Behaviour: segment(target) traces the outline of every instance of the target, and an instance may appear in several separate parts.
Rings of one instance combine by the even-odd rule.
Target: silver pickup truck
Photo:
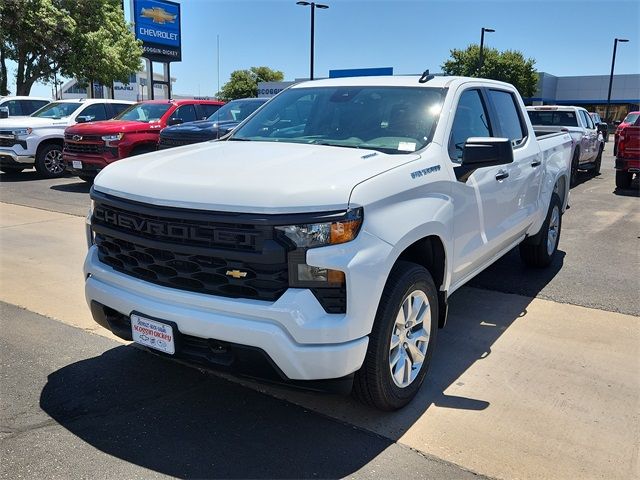
[[[536,134],[543,134],[561,132],[570,133],[574,143],[571,166],[571,187],[577,183],[577,170],[590,170],[594,176],[599,175],[600,171],[604,141],[601,133],[593,122],[587,110],[581,107],[571,106],[535,106],[526,108]]]

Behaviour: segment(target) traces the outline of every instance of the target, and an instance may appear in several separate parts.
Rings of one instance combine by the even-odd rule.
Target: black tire
[[[558,194],[553,192],[547,215],[540,231],[536,235],[525,240],[519,245],[519,249],[521,260],[527,265],[532,267],[541,268],[547,267],[553,260],[557,251],[561,233],[562,221],[562,204]],[[554,219],[554,230],[556,234],[552,252],[549,251],[550,242],[551,222],[553,217]],[[553,216],[557,214],[557,219]]]
[[[427,373],[434,349],[438,327],[438,301],[437,291],[431,275],[424,267],[410,262],[398,261],[391,272],[382,295],[370,337],[367,353],[361,369],[355,374],[353,393],[361,402],[382,410],[392,411],[403,407],[414,398],[421,386]],[[396,329],[396,319],[403,304],[410,294],[423,292],[428,300],[431,312],[425,312],[425,318],[430,315],[429,335],[423,360],[415,377],[408,385],[400,388],[392,377],[390,362],[391,339]],[[406,350],[407,341],[395,348]],[[409,359],[414,356],[409,354]]]
[[[616,171],[616,187],[620,189],[629,189],[632,181],[633,173],[629,172],[621,171]]]
[[[40,148],[37,153],[35,163],[36,170],[43,178],[58,178],[64,176],[66,172],[65,164],[62,158],[62,152],[63,148],[60,144],[50,143]]]
[[[597,176],[600,175],[601,165],[604,146],[603,143],[600,147],[598,154],[595,160],[595,165],[592,171],[593,176]]]
[[[577,185],[578,177],[579,154],[580,155],[579,149],[576,149],[572,158],[570,172],[570,187],[573,187]]]
[[[617,142],[614,137],[613,154],[614,157],[617,156]]]
[[[2,166],[4,167],[0,167],[0,172],[6,173],[9,174],[15,174],[20,173],[27,167],[25,167],[24,167]]]
[[[81,179],[81,180],[90,184],[93,184],[95,177],[96,176],[88,175],[83,175],[81,174],[77,176]]]

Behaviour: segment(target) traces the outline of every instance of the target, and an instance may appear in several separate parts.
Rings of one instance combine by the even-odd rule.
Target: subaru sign
[[[180,4],[165,0],[133,0],[135,31],[135,37],[143,42],[144,57],[157,62],[181,61],[181,49]]]

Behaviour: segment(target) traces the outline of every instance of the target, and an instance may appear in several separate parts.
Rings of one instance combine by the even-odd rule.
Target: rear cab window
[[[532,125],[543,126],[566,126],[575,127],[579,126],[577,116],[574,111],[542,110],[529,110],[528,112]]]
[[[526,125],[522,119],[520,107],[513,93],[508,91],[492,89],[488,89],[488,95],[493,106],[497,122],[498,135],[509,139],[515,149],[526,141],[527,134]]]

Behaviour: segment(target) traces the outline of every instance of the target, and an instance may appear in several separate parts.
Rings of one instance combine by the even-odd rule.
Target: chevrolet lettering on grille
[[[156,236],[183,241],[190,240],[205,243],[211,242],[224,244],[243,245],[250,246],[255,244],[255,236],[247,233],[227,231],[220,229],[194,225],[174,223],[127,214],[106,208],[102,206],[97,206],[94,211],[94,218],[99,222],[116,227],[120,230],[125,230],[149,236]]]

